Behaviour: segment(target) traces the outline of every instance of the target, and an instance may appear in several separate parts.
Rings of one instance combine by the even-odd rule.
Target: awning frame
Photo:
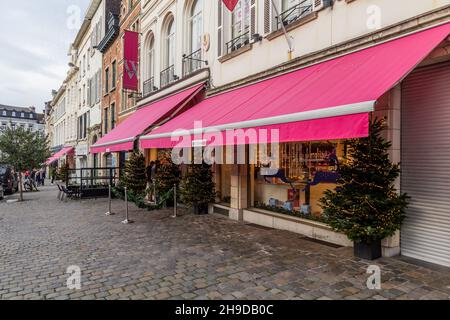
[[[184,130],[183,135],[173,135],[176,137],[183,136],[187,134],[198,134],[213,131],[223,131],[237,129],[245,129],[255,127],[288,123],[301,121],[314,120],[341,116],[346,115],[365,113],[374,112],[376,101],[368,101],[366,102],[358,103],[334,107],[320,109],[288,114],[271,117],[232,123],[202,128],[201,130],[197,129]],[[173,133],[174,132],[142,136],[140,140],[149,140],[172,137]]]
[[[112,141],[99,144],[98,143],[94,144],[91,148],[104,148],[105,146],[108,151],[108,146],[114,146],[119,144],[135,142],[142,138],[143,135],[145,135],[155,128],[160,126],[174,118],[182,110],[190,103],[193,98],[197,96],[200,92],[206,88],[206,82],[201,82],[192,85],[182,91],[187,90],[196,86],[200,87],[195,91],[181,103],[179,107],[175,109],[172,113],[168,112],[169,116],[166,117],[161,121],[157,123],[153,123],[148,127],[140,134],[136,135],[135,137],[131,137]],[[166,96],[160,98],[142,107],[143,109],[161,101],[168,98],[178,93],[173,93],[173,94]]]

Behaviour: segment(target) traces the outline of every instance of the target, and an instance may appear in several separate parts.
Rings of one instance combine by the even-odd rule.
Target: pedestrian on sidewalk
[[[39,191],[37,187],[36,182],[37,170],[35,169],[34,168],[31,172],[30,176],[31,186],[31,191],[33,191],[33,187],[36,191]]]
[[[35,176],[35,182],[36,186],[40,186],[41,181],[40,180],[40,171],[38,169],[34,169],[35,174],[34,178]]]
[[[43,187],[45,184],[46,174],[46,170],[45,168],[41,168],[41,183]]]
[[[49,168],[50,172],[51,184],[53,185],[55,180],[56,172],[56,170],[53,166]]]

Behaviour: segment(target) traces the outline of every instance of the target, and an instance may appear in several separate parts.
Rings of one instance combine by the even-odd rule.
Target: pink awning
[[[48,159],[47,158],[46,164],[49,165],[58,160],[63,156],[70,153],[74,152],[74,148],[72,147],[64,147],[64,148],[60,150],[60,151],[56,153]]]
[[[445,24],[352,53],[292,72],[208,98],[189,110],[147,135],[141,138],[141,148],[169,148],[179,144],[180,137],[187,137],[184,143],[189,144],[193,140],[206,139],[200,134],[213,130],[221,130],[223,138],[226,131],[240,129],[247,133],[249,128],[260,129],[279,129],[279,142],[323,140],[330,139],[363,137],[368,135],[368,114],[374,110],[374,105],[380,97],[397,84],[436,48],[450,34],[450,24]],[[217,134],[215,144],[230,144],[234,141],[217,141]],[[201,121],[201,129],[194,131],[196,121]],[[242,138],[240,142],[235,139],[239,143],[250,143]],[[213,140],[206,137],[209,143]]]
[[[134,146],[134,142],[138,136],[145,133],[151,126],[156,125],[166,118],[172,117],[203,89],[205,85],[202,83],[179,93],[165,98],[139,109],[120,124],[91,147],[91,153],[112,152],[127,151],[132,150]]]

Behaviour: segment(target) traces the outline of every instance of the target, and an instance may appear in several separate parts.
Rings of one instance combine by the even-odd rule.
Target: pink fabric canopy
[[[194,137],[195,121],[201,121],[202,128],[195,132],[207,132],[213,129],[222,131],[222,138],[215,136],[215,144],[249,143],[243,139],[234,139],[234,141],[217,141],[225,138],[225,131],[229,130],[244,129],[243,133],[248,133],[249,129],[279,129],[279,142],[323,140],[330,139],[363,137],[368,135],[368,114],[372,111],[377,100],[385,93],[398,83],[422,61],[435,48],[450,34],[450,24],[445,24],[349,54],[260,82],[205,99],[199,104],[140,139],[142,148],[166,148],[176,146],[189,146],[193,140],[206,139],[210,144],[213,139],[198,134]],[[180,145],[181,137],[186,137],[185,141]],[[180,129],[185,131],[173,133]]]
[[[46,164],[49,165],[58,160],[63,156],[70,153],[74,152],[74,148],[72,147],[65,147],[48,159],[47,158]]]
[[[157,124],[164,119],[176,113],[176,109],[191,99],[204,88],[204,84],[202,83],[179,93],[165,98],[140,109],[139,109],[91,147],[91,153],[111,152],[128,151],[133,149],[135,139],[142,134],[152,126]]]

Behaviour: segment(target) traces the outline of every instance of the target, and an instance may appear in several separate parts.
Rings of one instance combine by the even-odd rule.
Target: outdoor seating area
[[[120,168],[81,168],[79,169],[69,169],[67,173],[66,181],[65,185],[58,185],[60,192],[59,200],[63,200],[64,197],[72,199],[99,198],[108,196],[109,192],[109,186],[113,187],[117,184],[120,174]]]

